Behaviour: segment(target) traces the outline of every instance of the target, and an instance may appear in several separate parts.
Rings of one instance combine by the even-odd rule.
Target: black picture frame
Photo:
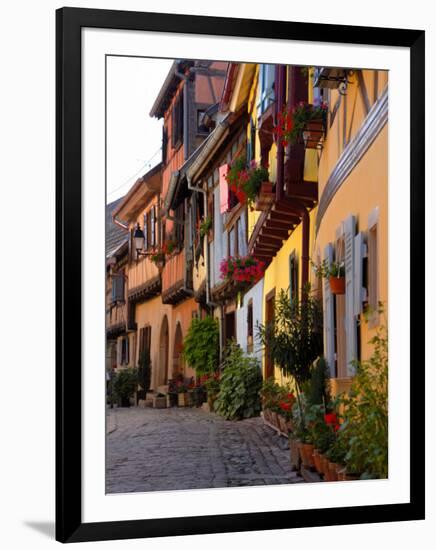
[[[425,431],[424,374],[424,274],[422,269],[410,269],[411,326],[410,339],[411,362],[410,367],[410,503],[254,513],[90,523],[82,523],[81,413],[80,400],[82,380],[80,370],[82,350],[80,332],[82,314],[81,303],[82,241],[81,218],[82,199],[81,176],[81,28],[86,27],[213,35],[393,46],[409,48],[411,64],[410,93],[411,138],[410,160],[411,265],[424,265],[424,108],[424,71],[425,31],[414,30],[227,18],[72,8],[61,8],[56,12],[56,178],[57,182],[56,215],[56,295],[57,303],[56,322],[57,362],[56,400],[56,540],[63,542],[73,542],[245,531],[318,526],[415,520],[425,518],[424,495],[424,435]]]

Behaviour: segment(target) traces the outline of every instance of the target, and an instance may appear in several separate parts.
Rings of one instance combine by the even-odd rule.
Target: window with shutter
[[[346,344],[346,355],[347,371],[349,376],[353,376],[355,372],[352,362],[357,359],[357,325],[354,310],[354,299],[355,293],[354,286],[354,246],[355,230],[356,226],[355,217],[351,215],[345,220],[344,225],[345,259],[345,322]]]
[[[164,125],[162,135],[162,162],[165,166],[167,160],[167,156],[168,136],[168,132],[166,127]]]
[[[335,359],[335,346],[334,323],[334,311],[333,294],[331,293],[330,284],[328,278],[323,278],[323,295],[324,347],[324,355],[329,367],[330,374],[331,378],[336,376]],[[326,260],[328,265],[331,265],[333,258],[333,245],[330,243],[325,246],[323,259]]]
[[[147,250],[149,245],[148,224],[148,213],[144,213],[143,218],[143,223],[144,243],[144,250]]]
[[[259,71],[259,91],[260,89],[259,98],[259,106],[260,114],[266,111],[270,104],[273,103],[275,95],[274,92],[275,70],[275,65],[267,64],[261,64]]]
[[[366,302],[366,289],[364,288],[363,273],[363,266],[364,258],[366,255],[366,246],[363,233],[360,232],[354,237],[354,289],[355,293],[354,300],[354,315],[357,316],[362,313],[362,305],[365,300]]]
[[[247,306],[247,352],[251,353],[253,350],[253,301],[254,300],[250,299]]]
[[[369,322],[371,327],[374,327],[378,322],[378,312],[377,314],[379,298],[379,273],[378,250],[378,231],[379,209],[377,206],[370,213],[368,217],[368,264],[367,268],[368,290],[368,304],[370,315]]]
[[[150,211],[150,229],[151,227],[150,236],[150,246],[155,248],[156,244],[156,222],[155,211],[155,207],[153,206]]]
[[[124,273],[117,273],[112,276],[112,303],[124,301],[125,296],[124,295]]]

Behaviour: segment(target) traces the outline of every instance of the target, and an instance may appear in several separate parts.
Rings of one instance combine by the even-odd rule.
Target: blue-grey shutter
[[[364,235],[360,232],[354,237],[354,315],[357,316],[362,313],[362,304],[366,297],[366,292],[363,286],[363,260],[365,253],[366,245],[364,241]]]
[[[335,345],[334,322],[334,305],[333,301],[334,297],[331,291],[329,280],[328,278],[323,278],[323,310],[324,332],[324,355],[329,367],[330,374],[331,378],[336,376],[335,361]],[[323,260],[327,260],[327,264],[330,265],[333,260],[333,245],[330,243],[325,246]]]
[[[352,362],[357,359],[357,325],[354,310],[355,284],[354,275],[354,243],[356,223],[354,215],[350,215],[344,223],[345,259],[345,322],[346,344],[346,356],[347,372],[349,376],[353,376],[355,372]]]

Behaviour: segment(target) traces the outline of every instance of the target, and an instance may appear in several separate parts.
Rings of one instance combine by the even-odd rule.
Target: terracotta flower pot
[[[338,481],[345,481],[345,468],[343,465],[339,465],[339,466],[337,469],[337,475]]]
[[[278,418],[279,428],[282,433],[287,434],[288,432],[286,421],[286,420],[282,415],[278,414]]]
[[[320,453],[320,461],[321,473],[326,476],[327,474],[328,476],[328,460],[324,455]]]
[[[313,454],[313,461],[316,469],[318,473],[322,473],[321,464],[321,456],[318,450],[316,449],[314,449]]]
[[[331,276],[329,278],[330,287],[332,294],[338,295],[345,294],[345,277],[341,277]]]
[[[338,481],[337,469],[339,465],[337,463],[329,462],[329,470],[331,481]]]
[[[294,470],[298,471],[300,467],[300,453],[299,446],[300,448],[300,443],[297,439],[291,438],[289,438],[290,460],[292,470]]]
[[[305,467],[312,468],[314,467],[313,454],[314,449],[314,445],[312,444],[305,443],[303,444],[302,445],[302,452],[303,464]]]

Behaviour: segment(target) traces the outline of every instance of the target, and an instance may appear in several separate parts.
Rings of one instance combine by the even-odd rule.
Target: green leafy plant
[[[184,340],[183,355],[189,365],[196,371],[197,375],[202,375],[214,373],[218,367],[219,355],[219,328],[217,319],[208,316],[203,319],[194,318]]]
[[[272,131],[278,140],[279,139],[285,148],[288,144],[296,144],[302,139],[302,135],[308,123],[317,120],[321,120],[325,126],[328,106],[324,102],[317,106],[305,102],[301,102],[290,111],[286,108],[277,114],[277,124]]]
[[[258,165],[254,159],[248,165],[245,155],[240,155],[233,160],[228,171],[226,178],[230,188],[237,196],[240,202],[247,202],[250,204],[254,202],[257,194],[258,194],[262,183],[269,180],[269,176],[268,169],[262,165]]]
[[[201,238],[204,238],[208,233],[212,227],[212,218],[209,216],[202,220],[200,224],[199,232]]]
[[[138,373],[137,372],[138,378],[138,382],[144,391],[148,391],[150,387],[151,377],[151,363],[150,352],[148,348],[145,348],[142,352],[139,358]]]
[[[327,363],[324,357],[319,357],[313,364],[311,368],[310,379],[307,389],[307,400],[312,405],[322,405],[326,407],[330,401],[329,382],[329,372]]]
[[[359,472],[363,478],[387,478],[388,474],[388,338],[386,326],[380,326],[377,330],[375,335],[370,341],[373,347],[373,353],[367,361],[354,362],[356,372],[349,395],[343,397],[344,421],[342,428],[348,445],[348,451],[345,458],[348,472]],[[382,308],[379,308],[379,314],[383,313]]]
[[[116,397],[118,401],[124,402],[132,397],[134,393],[137,388],[138,380],[138,374],[136,369],[130,368],[126,368],[118,371],[114,378],[113,383],[113,390]]]
[[[322,309],[319,300],[310,295],[310,287],[304,291],[301,301],[297,298],[289,299],[289,291],[281,290],[276,298],[274,313],[274,321],[265,325],[257,324],[257,336],[261,343],[267,348],[271,358],[279,367],[285,376],[291,376],[295,383],[297,401],[302,417],[304,413],[301,401],[301,395],[304,384],[311,378],[311,365],[322,351],[323,345],[322,322]]]
[[[259,415],[261,409],[260,396],[260,392],[262,381],[260,366],[258,360],[253,357],[244,355],[243,351],[235,342],[231,342],[228,347],[220,382],[220,391],[215,404],[215,411],[228,420],[237,420]]]
[[[330,265],[326,259],[324,259],[321,263],[317,264],[311,262],[315,275],[320,278],[339,277],[345,277],[345,267],[344,262],[332,262]]]

